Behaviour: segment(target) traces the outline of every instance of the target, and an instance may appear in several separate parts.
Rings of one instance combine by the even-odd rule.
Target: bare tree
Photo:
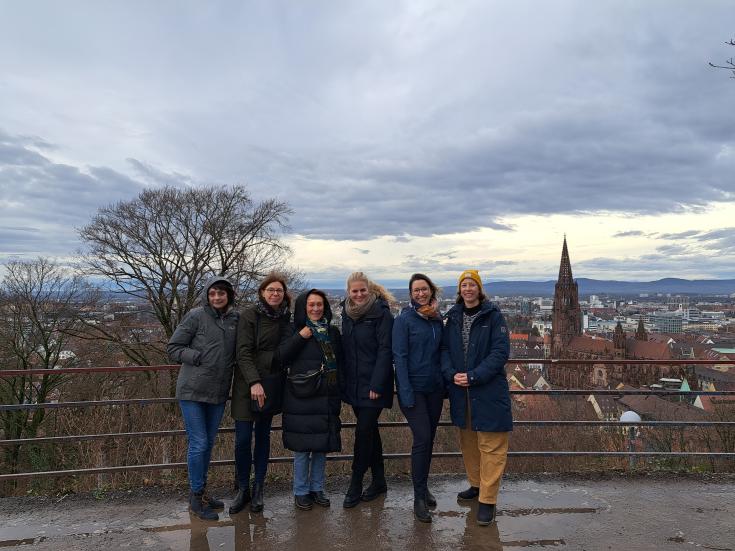
[[[732,71],[733,75],[729,78],[735,79],[735,63],[733,57],[731,57],[726,61],[726,65],[716,65],[709,61],[709,65],[714,68],[724,69]],[[731,46],[735,46],[735,40],[731,38],[731,40],[724,43]]]
[[[41,377],[21,376],[0,379],[0,402],[4,404],[30,404],[47,402],[62,382],[62,376],[53,373],[55,367],[75,365],[75,357],[67,349],[70,334],[76,331],[79,324],[77,313],[79,302],[83,301],[86,293],[83,283],[79,278],[49,259],[39,258],[32,261],[15,261],[6,265],[6,274],[0,286],[0,370],[20,370],[41,369],[48,370]],[[31,438],[36,436],[46,417],[45,409],[0,411],[0,421],[6,439]],[[21,446],[5,446],[5,458],[12,473],[17,468]]]
[[[291,211],[287,204],[271,198],[256,204],[243,186],[178,189],[174,187],[143,190],[137,198],[100,209],[91,222],[80,230],[80,236],[87,246],[84,256],[86,271],[90,276],[103,278],[112,283],[115,290],[150,306],[150,313],[161,325],[163,332],[158,343],[152,343],[148,350],[138,342],[112,334],[101,327],[96,328],[100,337],[119,341],[132,361],[141,364],[151,364],[151,356],[162,357],[163,345],[186,313],[194,307],[206,279],[212,275],[225,275],[233,279],[242,296],[253,292],[259,279],[271,270],[281,268],[290,254],[290,250],[280,237]]]

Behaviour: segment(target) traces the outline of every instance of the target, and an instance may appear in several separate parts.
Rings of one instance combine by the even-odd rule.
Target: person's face
[[[208,289],[208,301],[211,306],[216,309],[221,310],[227,307],[228,302],[228,298],[227,293],[225,290],[213,288]]]
[[[411,296],[412,300],[421,306],[429,304],[431,297],[431,289],[427,281],[420,279],[413,281],[411,288]]]
[[[349,289],[349,295],[351,299],[355,304],[360,305],[364,304],[368,301],[369,293],[367,283],[363,281],[355,281],[350,284]]]
[[[306,310],[308,318],[312,321],[317,321],[323,318],[324,312],[324,303],[323,298],[319,295],[315,294],[311,294],[307,296],[306,306]]]
[[[469,278],[465,278],[460,284],[460,294],[466,306],[471,307],[476,306],[479,302],[480,291],[479,287],[475,281]]]
[[[262,292],[262,296],[268,305],[275,309],[280,306],[284,299],[285,295],[283,285],[279,282],[275,281],[268,284]]]

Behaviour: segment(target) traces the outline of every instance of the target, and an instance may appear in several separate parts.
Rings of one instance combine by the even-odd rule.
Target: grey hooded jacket
[[[225,277],[214,277],[207,281],[203,292],[202,305],[189,311],[177,327],[168,343],[167,350],[171,362],[182,364],[177,381],[176,398],[180,400],[188,400],[219,404],[227,400],[230,389],[235,361],[236,335],[239,314],[230,303],[226,312],[222,314],[209,305],[207,297],[210,287],[218,282],[229,282]]]

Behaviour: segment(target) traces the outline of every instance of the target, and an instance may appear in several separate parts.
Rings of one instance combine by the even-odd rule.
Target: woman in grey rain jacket
[[[235,361],[236,332],[239,315],[233,307],[234,291],[232,284],[224,277],[216,277],[209,280],[205,286],[202,301],[203,305],[188,312],[177,327],[168,344],[167,351],[172,362],[182,363],[177,382],[176,397],[179,401],[188,438],[187,462],[190,486],[189,506],[192,513],[204,520],[218,520],[216,509],[224,508],[223,502],[206,495],[207,473],[213,447],[230,389]]]

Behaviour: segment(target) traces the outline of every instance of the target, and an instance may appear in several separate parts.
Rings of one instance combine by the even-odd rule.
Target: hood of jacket
[[[208,306],[211,308],[208,301],[208,294],[209,290],[213,285],[217,283],[222,282],[229,284],[234,290],[234,286],[230,280],[225,277],[221,276],[211,276],[205,283],[200,299],[201,305],[206,307]],[[235,305],[231,303],[228,303],[228,309]]]
[[[324,303],[324,316],[329,324],[331,323],[332,317],[332,311],[325,293],[317,289],[311,289],[300,294],[297,298],[295,302],[293,317],[293,322],[296,329],[298,331],[306,325],[307,317],[306,306],[308,294],[316,294],[323,297]]]

